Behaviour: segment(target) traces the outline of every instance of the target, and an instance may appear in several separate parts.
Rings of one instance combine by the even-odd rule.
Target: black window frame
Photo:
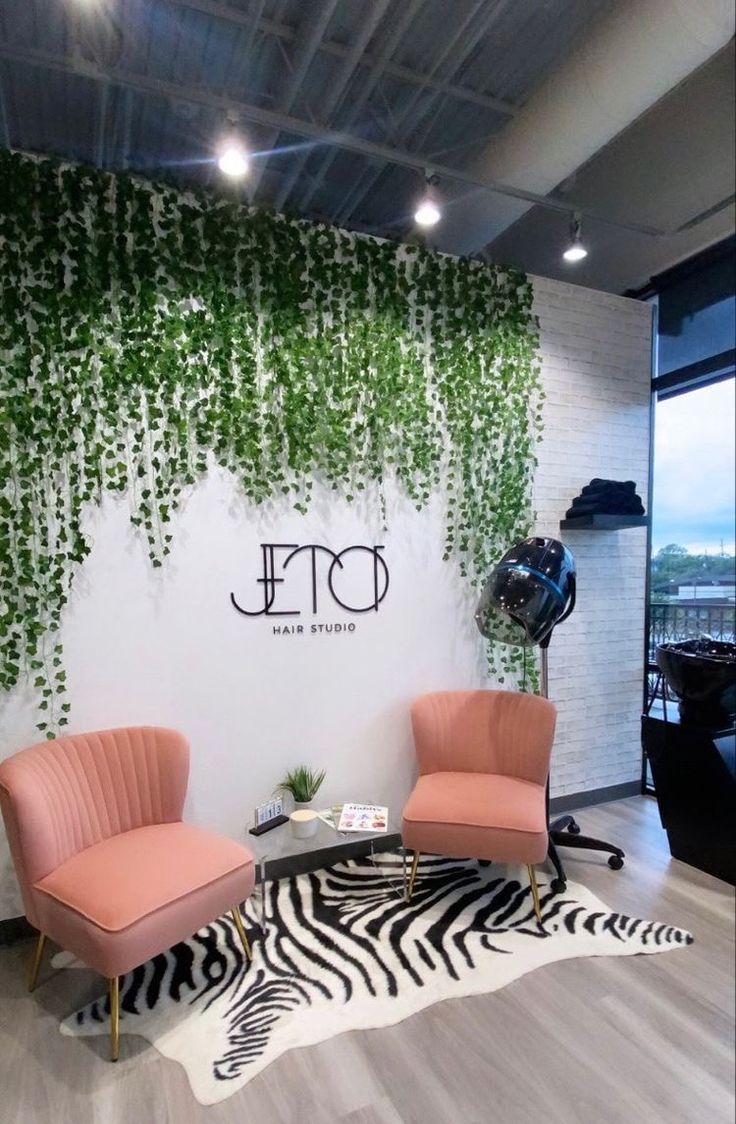
[[[682,263],[654,277],[643,289],[627,291],[626,295],[653,305],[652,334],[649,467],[648,504],[649,519],[647,525],[645,600],[642,700],[642,715],[646,714],[649,701],[649,656],[651,617],[650,609],[654,471],[654,432],[656,403],[736,376],[736,347],[668,372],[660,376],[658,372],[658,301],[663,291],[689,277],[693,277],[713,263],[727,258],[736,263],[736,234]],[[647,761],[642,747],[641,780],[641,794],[655,796],[655,790],[647,781]]]

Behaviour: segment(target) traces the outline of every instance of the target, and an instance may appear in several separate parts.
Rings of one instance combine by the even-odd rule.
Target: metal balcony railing
[[[732,602],[719,605],[681,605],[671,603],[650,605],[649,660],[654,662],[657,644],[704,637],[731,642],[736,641],[736,607]]]

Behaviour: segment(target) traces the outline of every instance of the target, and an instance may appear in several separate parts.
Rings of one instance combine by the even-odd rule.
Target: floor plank
[[[46,956],[39,989],[30,997],[23,986],[29,943],[0,949],[0,1117],[1,1124],[236,1124],[316,1124],[328,1118],[343,1124],[485,1124],[490,1121],[519,1124],[545,1119],[546,1124],[701,1124],[733,1121],[734,895],[730,886],[670,858],[654,801],[639,797],[583,810],[578,817],[584,832],[614,841],[628,853],[624,870],[612,873],[600,854],[564,851],[568,876],[585,884],[614,909],[691,929],[696,944],[661,956],[583,959],[548,965],[493,994],[445,1001],[387,1029],[351,1033],[283,1056],[228,1101],[206,1109],[193,1100],[182,1067],[161,1057],[144,1039],[126,1035],[121,1038],[121,1060],[115,1067],[106,1061],[106,1039],[69,1039],[57,1033],[59,1019],[101,991],[100,982],[84,970],[52,972]]]

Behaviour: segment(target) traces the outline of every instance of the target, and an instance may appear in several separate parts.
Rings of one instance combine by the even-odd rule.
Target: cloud
[[[693,544],[713,552],[720,551],[721,539],[726,553],[733,553],[736,534],[736,442],[734,421],[736,410],[736,380],[730,379],[657,403],[655,420],[653,526],[653,552],[672,542],[693,548]]]

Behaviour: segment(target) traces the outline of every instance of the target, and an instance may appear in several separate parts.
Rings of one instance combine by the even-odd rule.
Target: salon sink
[[[727,724],[736,716],[736,644],[704,638],[661,644],[656,648],[656,661],[670,689],[678,699],[681,719],[711,726]]]

